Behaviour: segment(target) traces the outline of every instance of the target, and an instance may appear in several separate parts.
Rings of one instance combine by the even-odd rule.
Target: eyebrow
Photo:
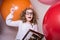
[[[27,12],[30,13],[34,13],[32,12]]]

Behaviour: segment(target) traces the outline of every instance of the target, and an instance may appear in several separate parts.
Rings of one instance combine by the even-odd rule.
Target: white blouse
[[[29,30],[30,29],[31,29],[38,32],[38,29],[37,25],[33,25],[33,28],[32,25],[30,23],[26,23],[28,22],[23,23],[22,20],[14,21],[12,21],[13,15],[11,12],[7,17],[6,20],[6,24],[9,26],[18,27],[18,32],[16,38],[17,39],[23,40],[22,39]]]

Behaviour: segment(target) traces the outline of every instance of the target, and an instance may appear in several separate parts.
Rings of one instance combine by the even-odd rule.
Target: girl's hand
[[[10,10],[11,13],[14,13],[16,9],[17,11],[18,7],[17,6],[13,6]]]

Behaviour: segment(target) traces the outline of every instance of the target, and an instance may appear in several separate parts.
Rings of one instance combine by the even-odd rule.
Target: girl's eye
[[[27,12],[26,15],[29,15]]]
[[[30,14],[31,15],[34,13],[26,13],[28,16]]]

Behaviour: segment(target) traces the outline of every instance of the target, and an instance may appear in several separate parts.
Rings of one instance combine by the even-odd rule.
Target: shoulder
[[[22,20],[18,20],[19,25],[20,27],[23,23],[23,21]]]

